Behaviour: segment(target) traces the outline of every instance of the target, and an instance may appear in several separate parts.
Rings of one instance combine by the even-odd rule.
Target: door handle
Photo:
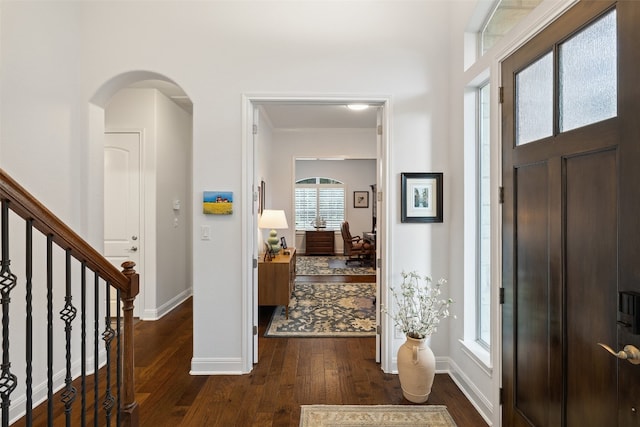
[[[632,345],[625,345],[622,351],[616,352],[609,346],[602,343],[597,343],[602,347],[610,353],[620,359],[626,359],[631,363],[636,365],[640,364],[640,350]]]
[[[139,249],[135,246],[133,246],[129,249],[133,252],[135,252]]]

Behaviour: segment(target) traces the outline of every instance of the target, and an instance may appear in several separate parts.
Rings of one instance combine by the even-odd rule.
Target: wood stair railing
[[[52,304],[55,278],[52,269],[52,245],[56,245],[66,253],[66,282],[64,288],[64,307],[59,311],[61,319],[64,323],[66,369],[64,386],[60,393],[67,425],[85,425],[87,407],[92,405],[85,402],[90,391],[86,389],[86,338],[85,298],[91,291],[85,280],[85,270],[91,270],[95,276],[94,300],[96,329],[94,333],[95,359],[94,373],[94,425],[100,425],[97,419],[99,410],[106,414],[106,425],[111,425],[111,413],[115,404],[115,420],[117,425],[138,427],[138,405],[135,398],[134,375],[134,324],[133,311],[134,301],[139,291],[139,277],[134,269],[135,263],[128,261],[122,264],[123,272],[119,270],[38,201],[0,168],[0,186],[1,218],[0,286],[2,313],[2,355],[0,379],[0,395],[2,411],[2,427],[9,426],[12,393],[20,380],[26,386],[24,417],[25,425],[32,425],[32,398],[33,346],[32,289],[36,284],[32,283],[33,268],[32,251],[32,229],[36,229],[47,238],[46,278],[48,307],[47,342],[48,363],[47,376],[48,425],[53,425],[53,388],[53,340]],[[23,377],[11,371],[10,323],[9,312],[13,288],[25,288],[26,301],[26,373]],[[25,245],[27,249],[24,262],[26,266],[24,276],[11,273],[9,253],[9,235],[16,227],[9,223],[10,211],[24,220],[26,231]],[[101,354],[110,373],[110,354],[116,352],[116,386],[111,386],[108,373],[104,391],[98,391],[98,339],[105,341],[105,348]],[[79,361],[82,366],[82,398],[81,417],[72,418],[77,391],[73,384],[71,361]],[[80,310],[73,306],[71,292],[73,279],[70,268],[72,258],[81,263],[81,305]],[[71,336],[71,328],[79,310],[81,317],[81,340],[82,356],[71,355],[71,343],[76,344]],[[98,283],[105,283],[104,308],[105,330],[101,333],[97,332],[99,307],[98,302],[100,293]],[[114,289],[118,297],[116,314],[111,315],[109,289]],[[115,350],[111,345],[112,338],[116,340]],[[112,330],[113,318],[117,324],[116,329]],[[98,394],[103,401],[98,403]],[[64,334],[60,331],[56,339]]]

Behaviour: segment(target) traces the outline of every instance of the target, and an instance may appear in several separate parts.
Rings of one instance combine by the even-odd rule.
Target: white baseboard
[[[191,363],[190,375],[242,375],[248,373],[243,371],[243,360],[240,358],[197,358],[193,357]]]
[[[151,321],[158,320],[168,313],[170,312],[187,299],[192,296],[192,288],[190,287],[170,300],[166,303],[159,307],[155,309],[145,309],[141,316],[141,320]]]
[[[470,380],[467,375],[462,372],[452,359],[447,358],[449,367],[448,372],[452,379],[471,403],[473,405],[489,426],[493,425],[492,419],[494,418],[494,406],[491,402]]]

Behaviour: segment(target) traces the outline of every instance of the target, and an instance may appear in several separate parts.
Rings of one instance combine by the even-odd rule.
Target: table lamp
[[[270,229],[269,237],[267,241],[272,252],[276,255],[280,250],[280,243],[277,234],[277,229],[288,229],[288,224],[284,210],[266,210],[265,208],[258,222],[258,227],[262,229]]]

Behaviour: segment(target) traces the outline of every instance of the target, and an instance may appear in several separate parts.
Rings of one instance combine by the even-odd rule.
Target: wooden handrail
[[[45,235],[52,235],[54,242],[64,249],[69,249],[74,257],[80,261],[84,261],[88,267],[114,286],[122,291],[128,291],[129,281],[127,277],[107,260],[97,251],[56,216],[52,213],[34,197],[7,174],[4,170],[0,168],[0,197],[7,199],[10,203],[10,209],[24,219],[32,219],[34,227]]]

